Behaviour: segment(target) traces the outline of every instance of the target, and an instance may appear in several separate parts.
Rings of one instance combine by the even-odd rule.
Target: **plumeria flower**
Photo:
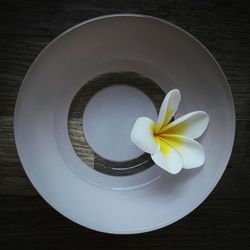
[[[176,174],[180,172],[182,168],[187,169],[196,168],[202,166],[205,160],[205,155],[204,150],[201,144],[194,140],[195,139],[201,136],[207,127],[209,122],[209,117],[207,113],[202,111],[197,111],[189,113],[171,122],[171,121],[177,110],[181,97],[180,91],[178,89],[174,89],[166,95],[161,106],[158,119],[156,123],[148,117],[141,117],[136,120],[131,132],[131,140],[138,148],[150,154],[153,161],[162,168],[172,174]]]

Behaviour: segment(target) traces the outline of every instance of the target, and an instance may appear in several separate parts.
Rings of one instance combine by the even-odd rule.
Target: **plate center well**
[[[108,87],[101,90],[92,97],[85,108],[83,118],[83,132],[88,143],[95,152],[102,157],[108,160],[115,161],[124,161],[131,160],[143,154],[143,152],[136,147],[132,142],[130,138],[130,132],[135,121],[138,117],[145,116],[155,120],[157,116],[157,112],[153,103],[142,91],[133,87],[124,85],[116,85]]]

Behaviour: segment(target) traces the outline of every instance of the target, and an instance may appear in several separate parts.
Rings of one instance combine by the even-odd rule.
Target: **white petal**
[[[153,154],[159,150],[159,144],[157,144],[153,136],[153,132],[154,122],[150,119],[146,117],[140,117],[135,122],[131,131],[130,137],[133,143],[140,149],[148,153]]]
[[[180,91],[178,89],[174,89],[169,92],[168,93],[164,99],[160,109],[159,116],[158,118],[156,132],[159,132],[160,129],[168,124],[176,112],[178,108],[178,107],[181,97]]]
[[[209,122],[209,117],[207,113],[202,111],[196,111],[187,114],[177,119],[171,123],[164,129],[164,133],[168,134],[181,135],[195,139],[201,136],[207,127]]]
[[[182,168],[182,159],[180,155],[174,148],[169,145],[169,147],[167,151],[167,153],[160,150],[151,156],[152,160],[160,167],[172,174],[176,174],[179,173]]]
[[[201,144],[194,140],[183,136],[171,135],[167,135],[165,138],[169,144],[177,150],[180,154],[182,158],[183,164],[183,168],[189,169],[191,168],[195,168],[199,167],[203,165],[205,160],[205,155],[204,150]]]

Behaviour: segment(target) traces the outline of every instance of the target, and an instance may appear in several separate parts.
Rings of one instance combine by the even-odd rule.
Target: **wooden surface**
[[[138,1],[128,0],[118,1],[91,0],[32,1],[25,0],[19,1],[5,0],[0,2],[0,179],[0,249],[142,249],[250,249],[250,145],[250,9],[246,1],[228,1],[186,0],[156,1],[150,0]],[[79,226],[68,220],[54,210],[42,199],[31,185],[22,168],[16,152],[13,131],[13,115],[16,96],[26,71],[39,52],[54,38],[64,30],[84,20],[101,15],[122,12],[129,12],[153,15],[168,20],[185,29],[200,40],[212,53],[221,65],[228,79],[235,101],[237,119],[236,142],[229,165],[219,184],[202,205],[182,220],[166,228],[154,232],[131,236],[115,236],[95,232]]]

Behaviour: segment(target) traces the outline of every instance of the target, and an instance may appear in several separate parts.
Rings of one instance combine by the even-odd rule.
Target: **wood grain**
[[[220,0],[214,1],[177,0],[161,1],[146,0],[142,1],[123,0],[91,1],[65,0],[57,1],[5,0],[1,2],[0,13],[0,166],[0,249],[83,249],[168,249],[250,249],[250,183],[249,179],[250,173],[250,143],[250,11],[247,1]],[[185,29],[201,41],[212,53],[220,64],[228,79],[235,102],[237,119],[236,140],[232,156],[228,167],[219,184],[206,201],[187,217],[169,227],[150,233],[131,236],[116,236],[98,233],[79,226],[66,219],[49,206],[38,194],[28,180],[21,166],[15,147],[13,129],[13,117],[16,97],[23,78],[30,65],[38,54],[53,38],[66,29],[82,21],[101,15],[122,12],[130,12],[151,15],[166,19]]]

